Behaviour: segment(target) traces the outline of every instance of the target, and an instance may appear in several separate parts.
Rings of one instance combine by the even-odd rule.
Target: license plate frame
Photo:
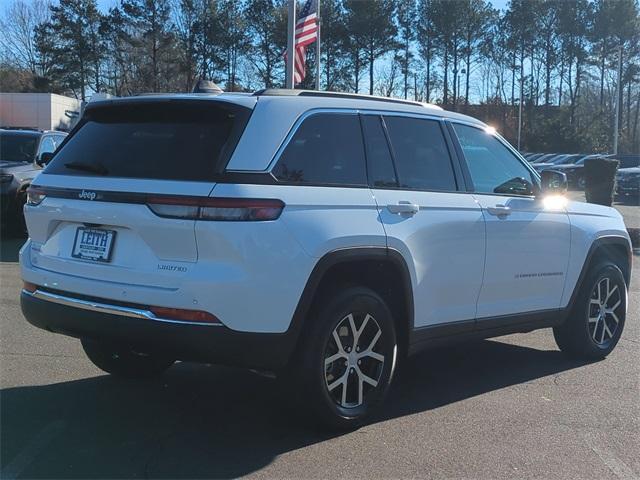
[[[70,255],[74,258],[102,263],[110,263],[112,258],[113,248],[117,232],[113,230],[90,227],[78,227],[76,230],[73,247]],[[85,233],[94,234],[100,234],[97,236],[106,238],[104,242],[99,238],[95,240],[84,235]]]

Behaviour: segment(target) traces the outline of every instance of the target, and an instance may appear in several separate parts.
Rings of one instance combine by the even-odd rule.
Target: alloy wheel
[[[368,397],[377,387],[381,379],[386,356],[374,350],[383,334],[381,327],[372,315],[368,314],[351,313],[340,320],[334,329],[325,349],[324,364],[325,384],[331,398],[340,406],[344,408],[353,408],[358,407],[366,403]]]
[[[618,285],[612,282],[609,277],[603,277],[595,286],[590,297],[588,312],[588,322],[589,334],[596,345],[601,346],[605,346],[614,336],[618,328],[620,321],[617,310],[625,307],[621,304],[623,298]]]

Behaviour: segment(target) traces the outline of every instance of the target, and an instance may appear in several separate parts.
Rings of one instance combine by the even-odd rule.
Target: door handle
[[[487,210],[491,215],[494,215],[500,217],[505,217],[511,214],[511,208],[507,206],[503,205],[497,205],[493,207],[488,207]]]
[[[387,207],[390,212],[396,214],[407,214],[412,215],[416,214],[419,210],[419,205],[412,203],[408,201],[399,201],[398,204],[388,204]]]

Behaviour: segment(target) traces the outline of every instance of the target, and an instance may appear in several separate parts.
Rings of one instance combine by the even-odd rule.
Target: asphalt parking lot
[[[460,478],[507,478],[628,479],[640,477],[640,255],[636,253],[626,329],[616,350],[604,361],[589,363],[568,360],[557,350],[550,331],[508,336],[426,353],[411,359],[397,378],[382,415],[362,429],[343,435],[322,434],[309,429],[299,416],[291,413],[286,395],[277,382],[240,369],[179,363],[160,379],[140,382],[118,380],[102,373],[85,358],[78,341],[36,329],[23,320],[19,306],[20,279],[16,253],[23,239],[3,238],[0,253],[0,478],[190,478],[251,476],[262,478],[377,478],[381,477]]]

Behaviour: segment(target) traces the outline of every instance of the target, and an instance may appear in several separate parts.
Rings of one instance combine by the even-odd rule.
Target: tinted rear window
[[[20,162],[30,162],[34,160],[36,149],[38,143],[39,135],[26,135],[18,133],[2,133],[0,136],[0,160]]]
[[[381,116],[363,115],[362,122],[364,131],[367,156],[369,179],[372,186],[380,188],[389,187],[397,187],[397,180],[389,147],[381,122]]]
[[[198,101],[194,102],[148,103],[110,106],[97,108],[86,113],[79,128],[56,154],[46,170],[47,174],[81,175],[94,175],[114,177],[198,181],[210,181],[223,170],[241,135],[251,113],[251,109],[221,102]]]
[[[445,191],[455,191],[457,186],[449,152],[439,122],[432,120],[405,117],[385,116],[384,121],[387,126],[394,155],[398,178],[401,188],[407,189]]]
[[[279,180],[290,183],[307,183],[319,185],[366,185],[366,170],[363,143],[359,119],[357,114],[320,113],[306,118],[297,130],[283,152],[273,172]]]

